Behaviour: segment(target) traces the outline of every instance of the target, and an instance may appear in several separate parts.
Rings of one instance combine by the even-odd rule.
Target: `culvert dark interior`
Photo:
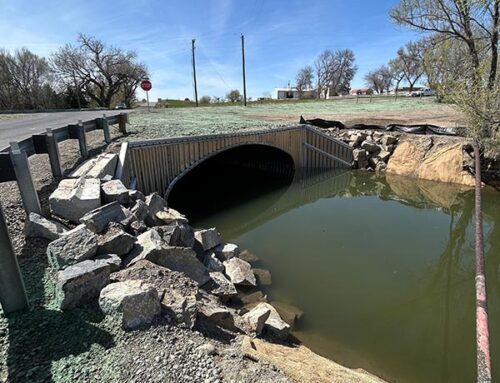
[[[240,146],[226,150],[209,158],[194,168],[177,181],[168,195],[168,202],[169,206],[182,212],[191,220],[196,220],[255,198],[261,195],[288,185],[292,182],[295,170],[293,159],[289,154],[279,149],[270,146],[253,144]]]

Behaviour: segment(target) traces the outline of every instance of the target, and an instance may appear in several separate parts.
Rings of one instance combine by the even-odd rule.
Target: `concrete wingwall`
[[[345,144],[324,134],[317,130],[305,125],[284,128],[229,134],[223,134],[130,142],[123,144],[120,156],[120,163],[116,176],[129,186],[133,186],[144,193],[158,192],[162,195],[166,194],[170,186],[192,169],[206,160],[226,150],[240,146],[249,145],[264,145],[273,147],[283,151],[290,155],[294,162],[295,168],[322,169],[350,168],[352,161],[352,148]]]

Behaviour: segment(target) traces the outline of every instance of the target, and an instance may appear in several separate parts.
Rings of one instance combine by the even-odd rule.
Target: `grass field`
[[[442,126],[453,126],[463,125],[462,117],[451,106],[437,103],[433,98],[401,98],[397,100],[374,97],[371,103],[368,99],[360,99],[358,103],[353,99],[340,99],[320,101],[307,101],[295,102],[283,101],[278,103],[252,104],[245,108],[241,105],[231,106],[215,106],[192,108],[179,108],[157,109],[151,112],[133,113],[130,117],[130,132],[134,134],[131,139],[170,137],[232,132],[250,129],[263,129],[298,124],[301,114],[306,118],[315,118],[336,119],[348,124],[357,123],[375,123],[383,125],[396,122],[405,123],[432,123]]]

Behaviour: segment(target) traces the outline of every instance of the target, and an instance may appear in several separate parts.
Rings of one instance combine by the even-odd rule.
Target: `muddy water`
[[[365,369],[392,382],[418,383],[475,381],[474,287],[473,268],[473,196],[470,191],[453,186],[397,177],[381,177],[364,173],[349,172],[298,179],[290,186],[278,188],[226,209],[221,198],[218,212],[197,218],[194,224],[202,227],[217,226],[226,241],[234,242],[262,258],[258,265],[271,271],[274,283],[268,292],[270,299],[295,304],[306,313],[295,325],[294,335],[313,350],[347,366]],[[500,375],[500,192],[484,191],[484,208],[487,282],[489,298],[493,368],[494,375]]]

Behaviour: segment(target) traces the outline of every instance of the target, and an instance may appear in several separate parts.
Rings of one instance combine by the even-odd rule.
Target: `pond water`
[[[270,300],[291,303],[304,311],[304,315],[295,325],[293,333],[299,340],[316,352],[352,368],[362,368],[389,381],[398,383],[475,382],[475,325],[473,227],[474,208],[472,191],[461,187],[391,176],[379,176],[363,172],[346,172],[297,177],[291,185],[270,190],[225,208],[223,197],[213,203],[207,214],[193,205],[194,224],[199,227],[217,226],[225,241],[233,242],[257,255],[261,259],[257,266],[271,270],[273,283],[267,292]],[[500,192],[484,190],[485,251],[494,379],[500,373]]]

